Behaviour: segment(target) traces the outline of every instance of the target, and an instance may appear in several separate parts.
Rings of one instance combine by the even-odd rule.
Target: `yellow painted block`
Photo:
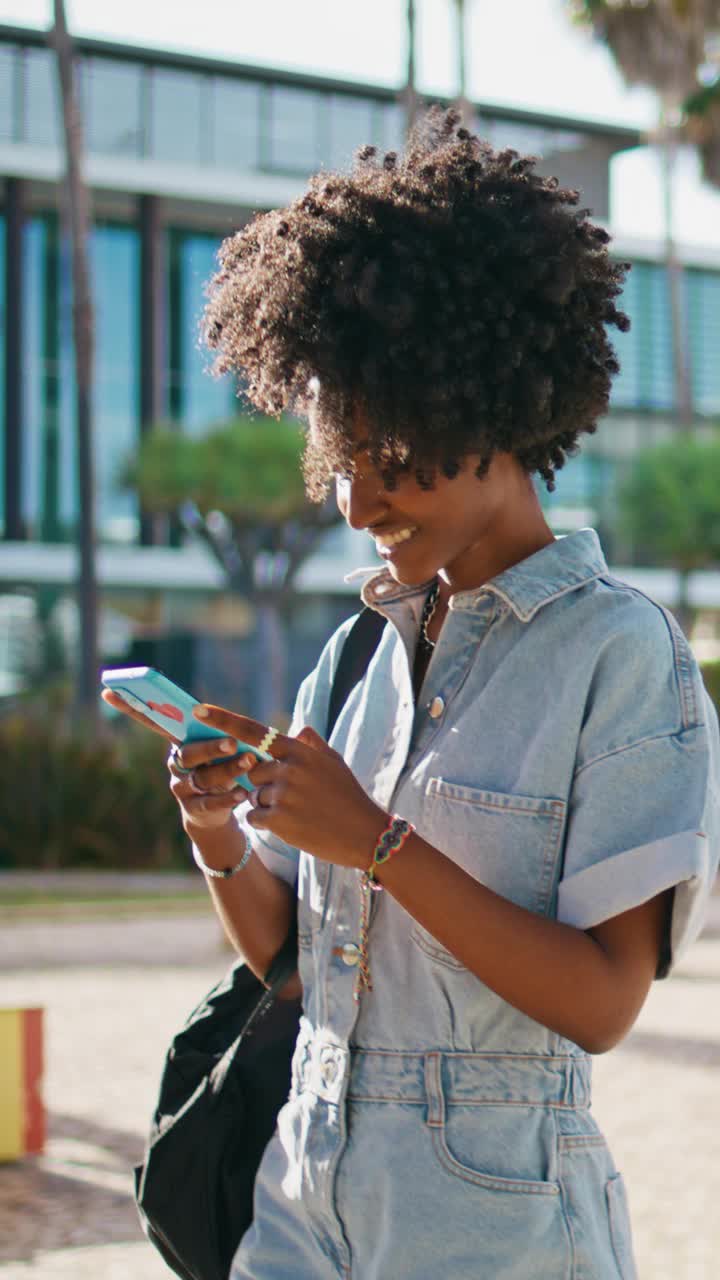
[[[17,1009],[0,1009],[0,1161],[17,1159],[23,1152],[24,1142],[24,1101],[23,1032],[22,1011]]]

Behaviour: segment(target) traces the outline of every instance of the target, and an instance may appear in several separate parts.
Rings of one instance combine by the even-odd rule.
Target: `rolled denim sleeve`
[[[558,892],[558,919],[584,930],[641,904],[667,889],[675,888],[669,943],[671,965],[700,932],[717,872],[720,847],[720,758],[717,715],[708,695],[704,693],[704,721],[680,732],[653,735],[598,757],[577,771],[570,798],[563,873]]]
[[[301,685],[296,698],[293,716],[288,735],[295,736],[304,726],[310,726],[325,737],[330,692],[343,644],[357,616],[354,615],[341,624],[327,643],[314,670],[307,676]],[[292,885],[296,885],[298,873],[299,850],[275,836],[269,831],[257,831],[246,820],[251,806],[248,801],[242,801],[234,811],[236,820],[246,839],[262,862],[274,875]]]

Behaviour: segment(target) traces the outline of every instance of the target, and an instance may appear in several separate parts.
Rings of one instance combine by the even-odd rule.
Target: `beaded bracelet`
[[[242,870],[249,860],[252,854],[252,846],[246,838],[246,846],[242,856],[239,862],[233,866],[222,869],[217,869],[209,867],[204,861],[197,846],[193,843],[192,848],[193,858],[196,864],[204,874],[213,878],[217,878],[228,879]]]
[[[370,865],[361,875],[361,909],[359,954],[356,986],[354,993],[355,1000],[359,1001],[362,990],[370,991],[373,987],[369,961],[369,949],[368,944],[371,909],[371,893],[380,891],[383,887],[377,880],[377,869],[383,865],[401,849],[415,829],[413,825],[398,815],[393,815],[391,820],[381,833],[376,843]]]

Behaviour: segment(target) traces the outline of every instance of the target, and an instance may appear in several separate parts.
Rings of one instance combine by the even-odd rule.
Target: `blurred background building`
[[[119,484],[120,471],[144,431],[164,419],[193,434],[244,410],[231,379],[213,380],[196,336],[205,287],[220,240],[259,210],[282,205],[301,192],[311,171],[347,167],[355,147],[369,140],[385,150],[402,146],[406,118],[397,92],[379,87],[87,39],[78,39],[79,83],[93,211],[92,259],[97,331],[95,404],[102,657],[108,664],[153,660],[177,677],[219,697],[224,683],[233,683],[252,705],[252,671],[242,672],[242,647],[253,626],[248,609],[222,595],[222,573],[201,545],[180,536],[170,521],[142,516],[135,495]],[[36,606],[54,610],[61,643],[73,643],[76,488],[69,261],[62,231],[62,136],[52,54],[39,30],[0,26],[0,373],[0,475],[0,614],[4,621],[0,665],[0,694],[19,688]],[[610,561],[632,569],[634,549],[617,535],[613,503],[618,476],[635,450],[673,433],[675,404],[668,281],[661,242],[614,239],[612,252],[633,263],[622,303],[633,320],[631,331],[613,338],[622,365],[606,421],[561,473],[554,495],[541,494],[556,533],[591,524],[599,529]],[[636,129],[475,103],[476,129],[492,143],[540,155],[540,169],[581,190],[581,203],[609,225],[610,162],[642,142]],[[356,608],[357,584],[344,585],[343,574],[375,559],[370,540],[338,527],[302,571],[303,606],[294,625],[289,682],[294,690],[334,625]],[[720,249],[679,246],[684,272],[693,401],[701,424],[720,414]],[[672,605],[672,574],[637,570],[637,580]],[[720,607],[720,575],[707,574],[707,604]]]

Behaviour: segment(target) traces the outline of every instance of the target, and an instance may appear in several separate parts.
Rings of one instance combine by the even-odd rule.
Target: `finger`
[[[258,788],[253,792],[254,802],[253,807],[268,809],[273,807],[276,799],[275,789],[271,784],[266,784]]]
[[[257,721],[209,704],[204,704],[194,709],[193,716],[202,723],[209,725],[254,747],[259,747],[268,733],[270,727]],[[270,746],[268,754],[275,759],[285,759],[296,750],[296,740],[278,732]]]
[[[297,735],[297,740],[306,744],[318,751],[324,751],[327,753],[338,754],[328,744],[325,739],[309,725],[303,727]]]
[[[183,809],[192,817],[199,814],[226,810],[230,813],[236,807],[247,794],[242,787],[236,791],[219,795],[202,794],[198,795],[191,795],[182,800]]]
[[[104,688],[100,693],[105,702],[131,719],[170,741],[179,745],[180,740],[162,728],[149,718],[136,711],[127,704],[122,697],[110,690]]]
[[[278,766],[284,762],[272,760],[274,761],[254,761],[252,765],[246,767],[244,771],[247,775],[254,789],[266,784],[276,782],[278,778]]]
[[[186,768],[194,768],[206,765],[211,761],[215,761],[225,756],[235,756],[238,751],[238,742],[233,738],[212,738],[190,743],[186,742],[177,754],[179,764]],[[250,759],[254,761],[255,757],[253,755]]]
[[[237,784],[238,771],[235,765],[230,770],[206,767],[200,767],[194,770],[187,776],[196,791],[207,793],[227,792],[235,788]]]
[[[178,775],[174,773],[170,786],[173,796],[184,804],[188,799],[194,796],[205,795],[210,793],[202,784],[198,782],[192,772],[186,775]]]
[[[257,806],[248,810],[244,819],[252,828],[259,829],[268,829],[271,810],[267,807]]]
[[[247,769],[240,763],[247,757],[240,757],[233,759],[222,765],[201,765],[192,770],[185,770],[178,762],[176,758],[170,757],[168,767],[172,776],[181,780],[190,777],[194,779],[196,789],[207,791],[221,790],[228,791],[238,784],[238,778],[247,776]],[[252,761],[255,757],[249,757]]]

